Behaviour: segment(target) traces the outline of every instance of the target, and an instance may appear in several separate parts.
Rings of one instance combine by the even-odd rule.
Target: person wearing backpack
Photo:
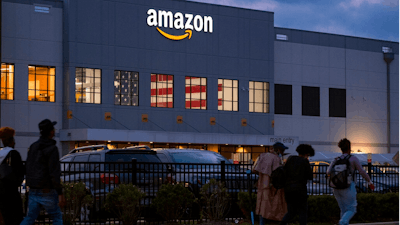
[[[23,181],[25,172],[25,168],[22,162],[20,154],[17,150],[14,149],[15,145],[14,134],[15,136],[15,129],[8,127],[4,127],[0,129],[0,137],[5,148],[0,149],[0,211],[3,217],[4,223],[6,225],[19,225],[23,218],[23,212],[22,201],[21,196],[18,189]]]
[[[285,172],[286,180],[284,188],[286,203],[287,201],[287,212],[282,220],[281,225],[287,225],[290,220],[298,214],[299,214],[299,219],[300,225],[304,225],[307,224],[307,213],[308,207],[307,200],[308,196],[307,191],[307,180],[312,180],[313,176],[310,164],[308,158],[315,155],[315,152],[311,145],[305,144],[300,144],[296,149],[299,155],[297,156],[290,156],[287,160],[285,167]]]
[[[260,225],[264,225],[266,220],[281,221],[286,212],[286,202],[285,202],[283,189],[277,189],[272,185],[271,180],[271,175],[273,171],[282,165],[282,161],[281,157],[283,156],[284,152],[288,148],[280,142],[276,142],[273,146],[273,150],[267,153],[263,153],[259,156],[254,165],[252,173],[260,174],[259,175],[257,187],[258,189],[257,193],[256,214],[260,216]]]
[[[351,156],[351,142],[345,138],[339,141],[338,146],[341,150],[343,154],[332,161],[327,171],[327,175],[329,178],[329,183],[333,190],[334,195],[338,203],[340,210],[340,218],[339,225],[348,225],[351,218],[355,215],[357,206],[355,182],[354,178],[355,170],[358,170],[361,175],[368,183],[370,188],[374,190],[374,185],[366,172],[362,167],[357,157]]]

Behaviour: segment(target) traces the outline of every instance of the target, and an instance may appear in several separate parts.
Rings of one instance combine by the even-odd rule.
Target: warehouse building
[[[84,1],[70,0],[3,0],[2,13],[1,126],[15,127],[17,148],[25,159],[29,145],[39,138],[38,123],[45,118],[57,121],[56,139],[62,156],[77,146],[101,144],[114,148],[143,144],[156,148],[199,148],[219,152],[227,158],[239,162],[248,162],[269,149],[278,140],[289,146],[288,152],[293,153],[298,144],[309,143],[319,152],[338,152],[337,142],[345,137],[351,140],[354,151],[364,153],[396,153],[399,147],[399,45],[395,42],[274,27],[274,13],[180,0],[125,0],[121,1],[89,0]]]

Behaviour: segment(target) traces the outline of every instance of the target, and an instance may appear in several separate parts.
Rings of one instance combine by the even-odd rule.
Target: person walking
[[[281,225],[286,225],[294,217],[299,213],[299,221],[300,225],[304,225],[307,224],[307,213],[308,207],[307,200],[308,196],[307,191],[307,180],[312,180],[313,176],[310,164],[308,158],[315,155],[315,152],[311,145],[305,144],[300,144],[296,149],[299,155],[297,156],[290,156],[287,160],[285,165],[286,179],[286,183],[284,189],[285,193],[285,197],[287,204],[287,212],[282,220]]]
[[[273,151],[266,153],[262,153],[256,161],[254,166],[253,173],[259,174],[258,182],[257,186],[258,190],[257,194],[256,213],[258,215],[260,215],[260,225],[264,225],[266,220],[281,221],[286,212],[286,204],[284,196],[284,191],[281,189],[277,189],[273,187],[270,181],[271,173],[277,168],[282,165],[282,159],[284,152],[288,148],[280,142],[276,142],[273,146]]]
[[[343,154],[333,160],[328,168],[327,172],[327,176],[330,176],[332,168],[338,160],[342,160],[347,157],[350,164],[350,170],[352,177],[350,187],[342,189],[333,188],[333,193],[338,203],[340,210],[340,218],[339,225],[348,225],[351,218],[355,215],[357,207],[357,203],[356,194],[357,194],[355,186],[354,173],[357,169],[361,175],[368,183],[370,188],[374,190],[374,185],[371,180],[369,176],[366,172],[362,167],[357,157],[351,155],[351,142],[345,138],[339,141],[338,146],[341,150]]]
[[[23,218],[23,212],[22,201],[21,196],[18,190],[22,183],[24,178],[25,169],[21,159],[20,153],[14,149],[15,145],[15,138],[14,140],[15,130],[12,128],[8,127],[4,127],[0,129],[0,137],[5,148],[0,149],[0,211],[3,217],[4,225],[19,225]]]
[[[54,125],[58,122],[53,122],[48,119],[45,119],[39,123],[39,128],[41,136],[38,141],[37,141],[30,146],[26,162],[26,168],[27,172],[26,177],[26,185],[29,186],[28,209],[27,215],[22,222],[21,225],[33,225],[39,214],[41,205],[45,209],[55,225],[63,225],[62,216],[59,204],[63,204],[62,186],[60,182],[61,169],[60,165],[58,148],[56,146],[56,142],[53,138],[55,134]]]

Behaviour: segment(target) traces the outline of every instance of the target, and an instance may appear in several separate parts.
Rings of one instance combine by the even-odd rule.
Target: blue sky
[[[338,34],[399,42],[399,0],[304,0],[300,1],[290,0],[190,0],[193,1],[223,5],[274,12],[275,27],[279,27]]]

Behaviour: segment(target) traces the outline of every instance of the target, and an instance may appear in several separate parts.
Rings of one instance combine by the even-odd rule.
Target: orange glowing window
[[[29,71],[28,82],[28,100],[31,101],[55,102],[55,67],[45,66],[33,66],[31,65],[27,67]]]
[[[6,63],[2,63],[1,66],[1,91],[0,89],[1,95],[1,99],[4,100],[14,100],[14,65],[12,64]]]
[[[75,77],[75,94],[77,103],[82,103],[101,104],[101,69],[81,68],[76,68]]]

